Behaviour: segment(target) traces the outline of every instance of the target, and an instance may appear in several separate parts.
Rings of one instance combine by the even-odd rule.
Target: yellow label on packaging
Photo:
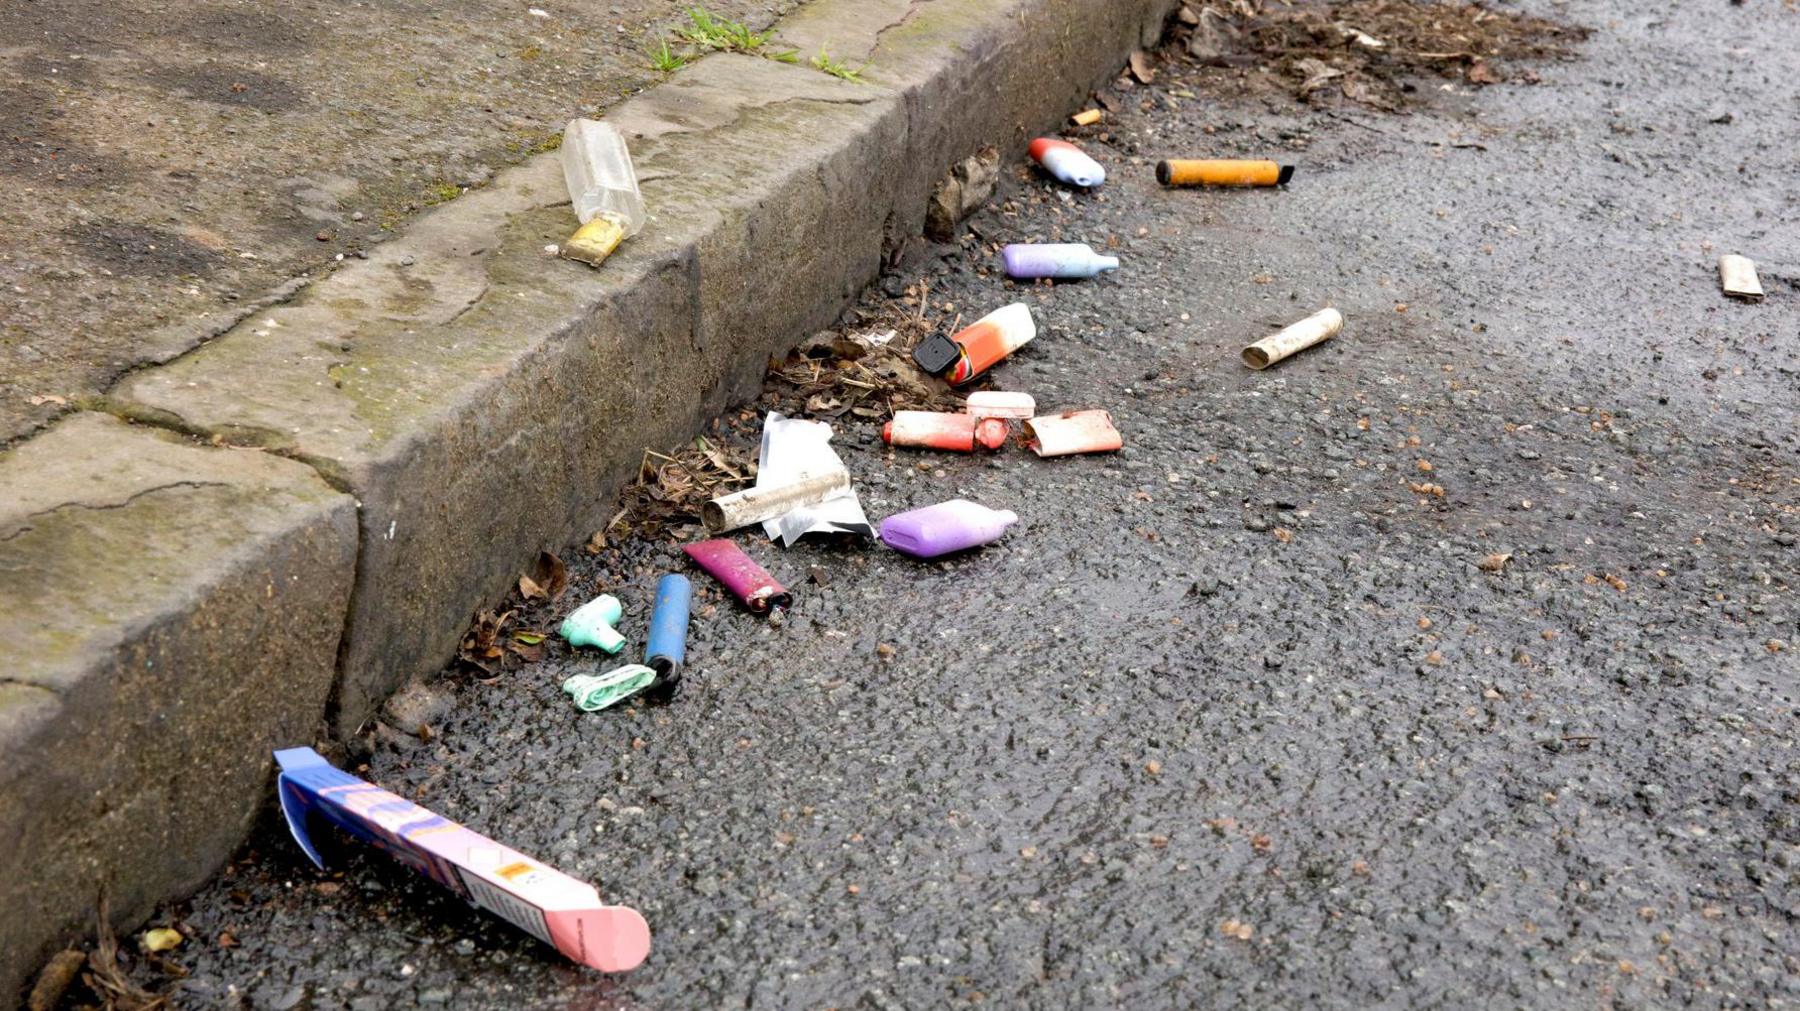
[[[620,224],[604,216],[596,216],[584,225],[561,246],[561,256],[598,266],[617,248],[624,238],[623,228]]]

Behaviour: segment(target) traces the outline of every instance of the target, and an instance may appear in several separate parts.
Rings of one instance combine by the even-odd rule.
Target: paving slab
[[[314,739],[330,684],[355,558],[354,504],[301,464],[256,451],[204,448],[178,436],[83,412],[0,455],[0,641],[7,643],[8,667],[0,678],[0,909],[0,995],[12,995],[50,947],[85,935],[103,890],[121,923],[142,917],[156,901],[199,885],[224,861],[267,797],[270,746]]]
[[[74,0],[40,0],[0,6],[0,181],[0,395],[0,444],[26,434],[136,367],[173,358],[225,329],[272,291],[286,292],[391,237],[419,212],[485,182],[550,144],[568,117],[608,107],[666,77],[651,69],[647,53],[693,6],[682,0],[485,3],[472,0],[287,5],[278,10],[237,0],[192,0],[176,7],[144,0],[95,5]],[[794,0],[711,0],[706,8],[760,30],[795,5]]]

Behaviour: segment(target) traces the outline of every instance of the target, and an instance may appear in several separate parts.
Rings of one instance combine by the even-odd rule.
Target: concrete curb
[[[800,67],[733,55],[711,56],[606,115],[630,136],[652,222],[597,271],[546,255],[574,226],[555,156],[541,156],[421,218],[401,237],[177,361],[127,377],[102,405],[121,417],[267,453],[239,455],[300,470],[299,460],[357,503],[354,543],[340,502],[323,528],[315,511],[290,517],[285,535],[334,534],[355,559],[347,609],[329,592],[286,590],[279,608],[307,626],[328,622],[337,653],[329,721],[346,738],[408,677],[435,670],[450,658],[472,612],[502,596],[513,575],[541,548],[577,543],[600,525],[645,446],[667,446],[757,386],[766,357],[829,323],[878,272],[885,252],[922,229],[930,189],[952,164],[990,143],[1015,156],[1156,33],[1174,0],[817,0],[777,27],[786,44],[867,65],[861,86]],[[79,928],[101,880],[131,878],[131,902],[117,906],[121,919],[143,916],[154,896],[188,886],[216,867],[261,798],[269,745],[305,739],[290,719],[217,756],[210,776],[256,771],[218,799],[235,817],[220,816],[186,872],[114,862],[81,886],[78,872],[41,907],[68,913],[30,921],[0,955],[0,993],[12,992],[41,955]],[[311,671],[322,666],[315,642],[268,651],[250,631],[229,647]],[[255,665],[232,663],[215,672],[221,694],[252,690]],[[0,769],[21,749],[0,698]],[[20,813],[0,805],[0,845],[21,836]],[[340,558],[322,549],[317,585],[335,587]],[[201,584],[204,559],[173,582]],[[142,630],[121,624],[116,635],[127,643]],[[205,729],[173,719],[170,734]],[[15,449],[20,459],[52,431]],[[160,438],[108,421],[138,439]],[[203,457],[232,451],[182,447]],[[14,576],[0,565],[0,594]]]

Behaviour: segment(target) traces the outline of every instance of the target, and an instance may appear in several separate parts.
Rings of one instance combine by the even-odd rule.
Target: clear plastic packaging
[[[628,238],[638,233],[646,222],[646,212],[626,142],[617,129],[606,123],[580,118],[568,122],[560,150],[560,158],[568,188],[578,219],[585,225],[597,216],[610,218]]]

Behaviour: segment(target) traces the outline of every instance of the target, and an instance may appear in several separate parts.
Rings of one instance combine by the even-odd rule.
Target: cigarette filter
[[[883,427],[883,440],[894,446],[942,449],[961,452],[972,452],[978,445],[990,449],[996,449],[1005,444],[1007,433],[1004,421],[964,414],[917,411],[896,411],[893,419]]]
[[[1173,159],[1160,161],[1156,168],[1157,179],[1163,185],[1173,187],[1200,186],[1249,187],[1268,187],[1286,185],[1293,175],[1294,166],[1279,164],[1273,161],[1215,159],[1195,160]]]
[[[1036,415],[1034,398],[1029,393],[1010,391],[989,390],[970,393],[966,399],[965,410],[971,415],[982,418],[1011,419],[1025,420]]]
[[[840,467],[823,472],[799,475],[792,482],[773,486],[760,485],[709,501],[702,508],[702,520],[711,532],[720,533],[785,515],[795,509],[819,504],[847,492],[850,487],[850,479],[846,470]]]
[[[1264,369],[1298,352],[1334,336],[1342,327],[1342,315],[1334,308],[1325,308],[1310,316],[1244,348],[1241,354],[1245,364],[1254,369]]]
[[[718,580],[751,610],[760,613],[792,606],[792,597],[779,583],[732,542],[724,539],[714,539],[683,546],[683,550],[693,561]]]
[[[334,767],[309,747],[274,751],[279,771],[277,790],[282,812],[295,841],[317,866],[325,865],[310,835],[327,823],[378,849],[469,902],[523,929],[579,964],[609,972],[624,972],[641,964],[650,951],[650,931],[642,915],[629,907],[603,905],[595,888],[411,802]]]
[[[1024,423],[1029,447],[1041,457],[1116,451],[1122,447],[1122,437],[1106,410],[1093,409],[1065,412],[1032,418]]]

